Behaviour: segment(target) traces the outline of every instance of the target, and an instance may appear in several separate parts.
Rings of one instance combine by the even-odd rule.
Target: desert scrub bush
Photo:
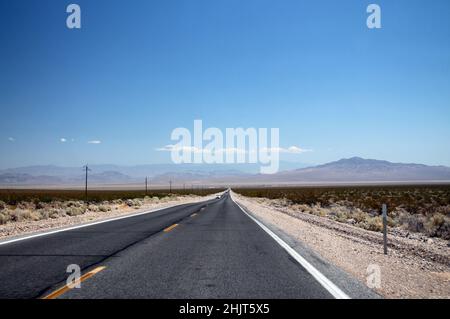
[[[449,239],[450,199],[450,185],[408,185],[404,186],[354,186],[332,187],[286,187],[233,189],[238,193],[245,196],[275,200],[274,206],[286,206],[290,200],[293,204],[306,205],[312,206],[310,214],[320,215],[320,209],[314,207],[319,204],[326,210],[326,217],[342,222],[353,223],[357,226],[365,228],[378,229],[377,219],[380,215],[381,204],[387,204],[389,209],[388,220],[388,227],[399,227],[409,231],[422,233],[429,236],[439,237]],[[364,214],[357,213],[353,209],[359,209],[368,215],[366,221]],[[348,212],[336,206],[343,206],[349,208]]]
[[[90,204],[88,207],[88,210],[92,212],[99,212],[100,210],[98,206],[94,204]]]
[[[2,201],[0,201],[0,211],[2,211],[6,209],[7,207],[6,203]]]
[[[333,216],[332,214],[332,219],[336,220],[342,223],[345,223],[349,218],[350,220],[350,216],[348,212],[342,209],[336,209],[335,208]]]
[[[425,231],[428,236],[433,237],[440,237],[446,239],[450,239],[450,218],[447,217],[442,214],[439,213],[432,216],[428,219],[424,225]]]
[[[16,206],[17,209],[28,210],[36,209],[35,208],[35,206],[33,202],[32,202],[20,201],[22,202],[18,202]]]
[[[8,210],[2,210],[4,211],[0,211],[0,225],[2,225],[8,223],[11,219],[11,217]]]
[[[109,206],[105,205],[100,205],[98,208],[100,212],[107,212],[111,210],[111,208]]]
[[[21,201],[28,201],[37,200],[41,202],[48,203],[54,201],[85,200],[85,194],[84,190],[29,190],[16,190],[0,189],[0,200],[4,201],[11,205],[15,205]],[[125,200],[131,198],[142,198],[146,195],[160,197],[165,197],[170,195],[167,190],[162,189],[160,190],[153,190],[147,193],[142,191],[124,190],[93,190],[89,192],[89,202],[101,202],[106,200],[109,201],[120,199]],[[183,195],[189,193],[197,195],[205,195],[214,194],[225,189],[219,188],[214,189],[194,190],[189,191],[179,190],[172,190],[172,193]]]
[[[129,199],[127,200],[126,201],[126,205],[130,207],[138,207],[142,206],[142,204],[140,200],[138,199]]]
[[[66,215],[64,210],[55,208],[48,210],[48,217],[52,219],[54,219],[65,216]]]
[[[371,231],[381,232],[383,229],[383,224],[381,215],[376,217],[368,217],[367,220],[363,223],[362,224],[363,228],[364,228]]]
[[[49,204],[43,203],[45,202],[37,201],[39,202],[35,202],[35,209],[43,209],[49,206],[47,205]]]
[[[19,222],[29,220],[36,221],[41,219],[41,216],[35,211],[26,210],[18,208],[12,211],[11,210],[9,216],[10,214],[11,221],[15,222]]]
[[[81,215],[85,213],[85,209],[81,207],[77,207],[73,206],[74,207],[70,207],[65,210],[66,215],[71,216],[77,216]]]
[[[41,209],[36,210],[37,214],[39,214],[43,220],[45,219],[49,219],[50,217],[50,210],[43,208]]]
[[[80,201],[66,201],[68,202],[64,202],[63,207],[66,208],[75,207],[80,208],[85,206],[84,202]]]
[[[401,215],[399,219],[399,223],[401,227],[409,231],[416,232],[420,232],[424,233],[425,231],[425,226],[424,228],[425,221],[425,217],[421,215],[405,213]]]

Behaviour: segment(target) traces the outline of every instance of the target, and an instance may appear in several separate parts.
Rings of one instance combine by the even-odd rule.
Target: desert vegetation
[[[383,203],[388,204],[388,227],[397,228],[416,233],[421,233],[431,237],[437,237],[450,240],[450,185],[434,185],[432,186],[370,186],[338,187],[308,187],[286,188],[244,188],[234,190],[238,193],[245,196],[271,199],[274,206],[288,207],[297,211],[329,218],[340,222],[354,225],[372,231],[382,231],[382,220],[380,214],[380,208]]]
[[[219,192],[221,189],[201,189],[192,191],[176,190],[171,192],[164,190],[153,190],[147,193],[140,191],[89,191],[87,202],[84,191],[70,190],[0,190],[0,225],[14,222],[29,221],[36,221],[50,219],[54,219],[62,217],[83,215],[87,212],[107,212],[112,210],[116,210],[122,207],[138,209],[145,204],[154,203],[185,195],[207,195]]]

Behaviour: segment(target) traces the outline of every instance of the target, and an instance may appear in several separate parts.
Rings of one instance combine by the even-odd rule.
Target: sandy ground
[[[341,223],[325,218],[292,210],[287,207],[277,207],[272,200],[261,198],[249,198],[233,193],[233,198],[267,225],[273,225],[281,229],[289,236],[304,243],[326,260],[349,273],[366,285],[369,265],[377,265],[381,271],[381,285],[375,291],[387,298],[450,298],[450,250],[446,241],[437,239],[425,240],[419,236],[406,236],[397,230],[390,231],[388,235],[389,243],[389,252],[386,257],[383,253],[383,241],[382,234],[365,230],[354,226]]]
[[[103,220],[151,210],[161,209],[172,206],[209,200],[215,197],[217,195],[201,196],[197,196],[192,195],[188,196],[164,197],[157,201],[152,200],[144,201],[142,206],[138,207],[130,207],[126,204],[116,205],[108,205],[111,210],[106,212],[94,211],[89,211],[81,215],[75,216],[66,216],[53,219],[48,219],[36,221],[29,220],[20,222],[12,222],[4,225],[0,225],[0,239],[29,234],[54,229],[82,224],[85,223]]]

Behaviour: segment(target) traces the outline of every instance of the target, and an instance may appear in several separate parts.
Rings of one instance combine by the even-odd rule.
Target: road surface
[[[6,244],[0,246],[0,298],[41,298],[55,292],[54,298],[258,298],[332,298],[331,294],[301,265],[265,231],[233,202],[228,192],[220,198],[200,203],[182,205],[155,212]],[[95,269],[91,277],[81,283],[81,288],[64,291],[58,288],[64,287],[68,274],[66,270],[69,264],[79,265],[84,275]]]

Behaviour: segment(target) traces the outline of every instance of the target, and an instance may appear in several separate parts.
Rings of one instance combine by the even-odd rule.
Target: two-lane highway
[[[227,193],[220,199],[197,204],[184,205],[155,212],[8,244],[0,246],[0,298],[33,298],[45,296],[65,284],[67,276],[66,269],[69,264],[79,264],[85,273],[93,269],[100,269],[81,285],[81,289],[73,289],[60,294],[58,298],[332,298],[331,294],[302,266],[256,223],[239,208]]]

